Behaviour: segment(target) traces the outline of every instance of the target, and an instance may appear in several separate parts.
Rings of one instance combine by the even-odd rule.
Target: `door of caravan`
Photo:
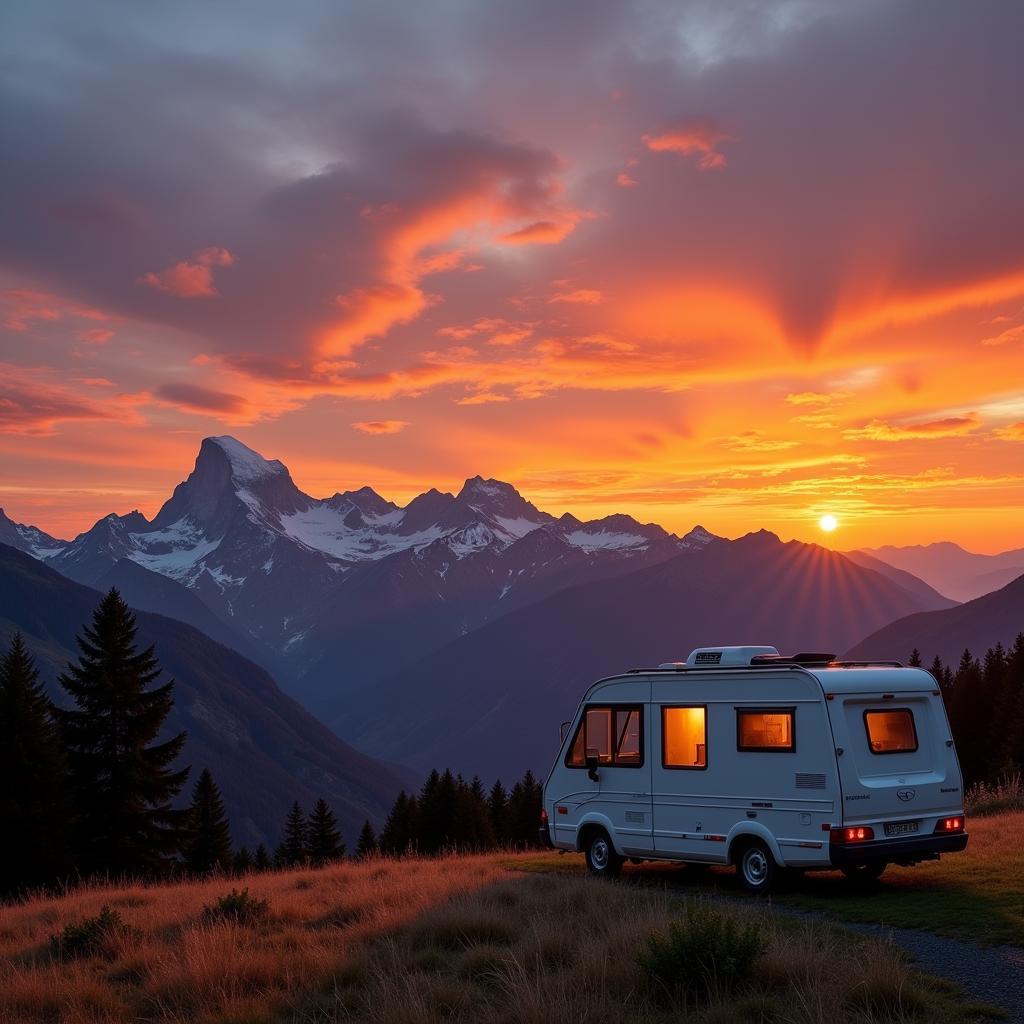
[[[559,823],[558,815],[563,813],[577,823],[587,820],[601,820],[610,823],[614,831],[613,842],[626,855],[649,853],[653,848],[651,793],[651,764],[649,755],[650,709],[646,702],[603,702],[598,698],[586,706],[568,749],[565,764],[575,777],[572,796],[555,807],[557,830]],[[591,765],[596,758],[596,781],[591,779],[587,766],[589,757]]]

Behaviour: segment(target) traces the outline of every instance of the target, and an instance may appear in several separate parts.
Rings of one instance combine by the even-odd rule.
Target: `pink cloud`
[[[691,118],[681,122],[658,135],[643,135],[642,140],[651,152],[671,152],[686,156],[698,156],[698,167],[702,170],[711,170],[724,168],[727,164],[726,157],[717,148],[721,143],[734,141],[732,137],[717,127],[712,120],[704,118]]]
[[[209,247],[196,251],[190,260],[183,260],[158,272],[148,272],[137,279],[139,283],[181,298],[211,297],[218,294],[213,282],[213,268],[230,266],[235,262],[235,258],[231,252],[221,247]]]
[[[600,304],[604,298],[602,292],[596,289],[577,288],[564,290],[556,293],[549,298],[548,303],[563,303],[593,305]]]

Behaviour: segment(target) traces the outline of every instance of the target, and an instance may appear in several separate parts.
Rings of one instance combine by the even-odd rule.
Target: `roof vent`
[[[687,659],[686,666],[692,668],[703,668],[749,666],[755,658],[767,655],[779,656],[776,648],[768,646],[735,646],[737,647],[701,648],[692,651]]]

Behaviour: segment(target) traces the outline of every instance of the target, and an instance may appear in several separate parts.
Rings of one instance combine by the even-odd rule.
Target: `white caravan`
[[[683,662],[632,671],[598,681],[586,693],[573,721],[564,728],[561,749],[544,787],[541,840],[557,848],[584,852],[589,870],[598,875],[615,875],[624,859],[736,865],[742,884],[751,892],[767,892],[781,869],[811,870],[838,867],[852,877],[877,878],[888,863],[911,864],[967,847],[961,775],[939,687],[927,671],[893,663],[843,663],[821,654],[781,657],[774,647],[698,648]]]

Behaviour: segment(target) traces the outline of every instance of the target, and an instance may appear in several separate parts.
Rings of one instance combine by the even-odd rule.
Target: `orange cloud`
[[[213,282],[213,268],[229,266],[235,262],[235,256],[225,248],[217,247],[209,247],[196,251],[190,260],[181,261],[159,272],[148,272],[139,278],[137,282],[163,292],[182,298],[211,297],[218,294]]]
[[[636,187],[639,183],[631,176],[625,172],[620,172],[616,178],[616,183],[619,187],[628,188]]]
[[[352,422],[352,427],[362,433],[372,435],[387,435],[400,433],[409,425],[408,421],[398,420],[378,420],[376,421],[368,421]]]
[[[244,398],[238,395],[183,382],[159,385],[156,393],[161,400],[189,412],[208,413],[225,413],[237,415],[244,412],[248,406]]]
[[[1013,441],[1020,441],[1024,442],[1024,421],[996,429],[994,435],[1002,440]]]
[[[551,303],[559,303],[588,304],[592,305],[599,304],[603,301],[603,293],[596,289],[588,289],[580,288],[562,291],[555,294],[547,301]]]
[[[690,118],[657,135],[643,135],[642,140],[651,152],[672,152],[685,156],[698,155],[698,167],[702,170],[712,170],[724,168],[727,164],[726,156],[716,148],[722,143],[734,141],[732,137],[717,127],[713,121],[705,118]]]
[[[926,422],[903,424],[893,424],[880,419],[873,419],[865,427],[843,430],[843,436],[849,440],[899,441],[913,439],[930,439],[954,437],[965,435],[979,428],[982,424],[981,418],[975,412],[964,416],[954,416]]]
[[[575,226],[575,220],[567,218],[559,222],[548,220],[537,221],[511,232],[506,233],[500,236],[500,241],[510,245],[537,244],[554,244],[560,242],[571,233]]]

